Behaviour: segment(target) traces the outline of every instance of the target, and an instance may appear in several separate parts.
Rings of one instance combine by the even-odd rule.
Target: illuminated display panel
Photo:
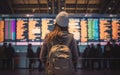
[[[55,15],[45,15],[34,17],[36,16],[31,17],[27,16],[28,17],[15,16],[15,17],[11,15],[12,17],[7,16],[0,18],[0,43],[7,42],[15,42],[16,45],[27,45],[28,43],[32,43],[34,45],[38,45],[43,42],[44,37],[45,39],[46,34],[50,33],[53,30],[54,26]],[[94,14],[89,16],[80,16],[72,15],[69,19],[69,32],[73,34],[74,34],[74,38],[81,43],[83,43],[80,45],[85,45],[91,43],[96,43],[100,42],[101,43],[105,43],[110,40],[110,41],[115,40],[119,42],[120,42],[120,20],[119,16],[114,17],[109,15],[104,15],[100,16],[100,15],[95,16]]]
[[[34,45],[40,45],[41,37],[41,22],[40,18],[29,18],[28,27],[28,37],[29,43],[32,43]]]
[[[83,19],[82,18],[80,23],[81,29],[81,40],[79,41],[83,42],[87,42],[87,20]]]
[[[100,33],[100,40],[104,42],[105,41],[110,41],[111,39],[112,32],[111,29],[111,19],[107,18],[109,19],[105,18],[103,18],[102,20],[102,17],[99,21],[99,25]]]
[[[4,42],[4,21],[2,20],[0,20],[0,42]]]
[[[15,31],[16,26],[16,22],[14,18],[5,18],[5,41],[8,42],[15,42],[16,38],[16,29]]]
[[[88,18],[88,41],[90,42],[94,41],[92,42],[98,42],[99,40],[99,25],[98,21],[99,23],[98,19],[96,19]]]
[[[69,32],[73,34],[74,34],[74,38],[77,40],[80,40],[80,22],[79,18],[70,18],[69,21]]]
[[[41,39],[43,40],[45,38],[46,34],[50,33],[52,31],[54,27],[54,21],[55,23],[54,18],[41,18],[41,24],[42,34]]]
[[[118,41],[120,41],[120,19],[113,18],[112,21],[112,39]]]
[[[35,42],[36,41],[40,42],[41,32],[41,28],[40,30],[41,26],[40,28],[41,25],[40,22],[41,24],[40,19],[41,18],[29,18],[28,29],[28,37],[29,41]]]
[[[16,29],[16,35],[17,45],[24,45],[25,44],[26,46],[28,39],[28,22],[27,18],[17,18]],[[21,44],[21,42],[22,42],[22,43]]]

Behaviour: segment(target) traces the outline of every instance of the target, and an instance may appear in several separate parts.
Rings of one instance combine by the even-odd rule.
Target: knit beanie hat
[[[68,13],[64,11],[60,12],[56,17],[56,22],[59,26],[63,27],[67,27],[69,22],[69,20]]]

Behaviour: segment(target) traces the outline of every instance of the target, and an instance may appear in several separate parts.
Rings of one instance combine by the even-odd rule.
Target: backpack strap
[[[69,46],[72,40],[73,36],[73,34],[68,34],[68,39],[66,43],[67,46]]]

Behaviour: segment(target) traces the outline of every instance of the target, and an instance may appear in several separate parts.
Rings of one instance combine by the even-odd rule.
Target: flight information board
[[[28,27],[28,38],[30,42],[37,42],[35,41],[40,42],[41,32],[41,22],[40,18],[29,18]]]
[[[111,41],[112,40],[111,35],[112,37],[112,30],[111,19],[107,18],[100,18],[99,21],[99,26],[100,30],[99,28],[100,34],[99,32],[100,38],[100,40],[104,42],[105,41]]]
[[[26,46],[28,39],[28,19],[26,18],[17,18],[16,29],[16,35],[17,45],[19,45],[20,44],[21,46],[21,41],[23,46],[25,44]]]
[[[112,21],[112,39],[117,40],[115,41],[120,41],[120,19],[113,18]]]
[[[0,42],[4,42],[4,22],[1,18],[0,21]]]
[[[78,40],[80,40],[80,19],[78,18],[70,18],[69,21],[69,32],[73,34],[75,39]]]
[[[54,22],[55,22],[54,18],[41,18],[41,24],[42,34],[41,39],[43,40],[45,38],[46,34],[50,33],[53,29],[54,27]]]
[[[5,19],[4,23],[5,21],[5,41],[8,42],[15,42],[16,40],[16,28],[15,30],[16,26],[16,23],[15,18],[5,18],[4,21]]]
[[[28,39],[29,43],[34,44],[32,45],[36,44],[34,45],[40,45],[41,39],[41,19],[39,18],[29,18],[28,25]]]
[[[87,27],[88,29],[87,25],[88,27],[87,20],[85,19],[81,19],[80,24],[80,31],[81,29],[80,34],[81,35],[80,38],[81,38],[80,41],[81,42],[87,42],[87,36],[88,32]]]
[[[28,43],[32,43],[34,45],[40,45],[43,41],[46,35],[47,34],[51,32],[53,30],[55,22],[55,15],[51,16],[52,15],[43,15],[45,16],[28,17],[30,16],[22,17],[18,16],[14,17],[8,17],[10,16],[2,17],[0,19],[0,43],[7,42],[15,42],[16,45],[27,45]],[[68,28],[69,26],[69,32],[73,34],[75,39],[80,43],[83,43],[81,44],[86,45],[88,43],[106,43],[108,41],[117,40],[115,41],[120,42],[120,17],[118,16],[115,17],[111,16],[93,16],[95,15],[87,16],[76,16],[72,15],[69,19],[69,23]]]
[[[98,42],[99,40],[99,30],[98,27],[99,29],[98,19],[94,18],[96,19],[92,18],[88,18],[88,42]]]

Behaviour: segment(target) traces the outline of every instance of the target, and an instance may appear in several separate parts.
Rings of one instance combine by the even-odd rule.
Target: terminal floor
[[[26,69],[18,69],[14,70],[0,70],[0,75],[45,75],[44,72],[45,71],[39,71],[36,69],[32,70]],[[120,70],[85,70],[79,69],[76,75],[120,75]]]

